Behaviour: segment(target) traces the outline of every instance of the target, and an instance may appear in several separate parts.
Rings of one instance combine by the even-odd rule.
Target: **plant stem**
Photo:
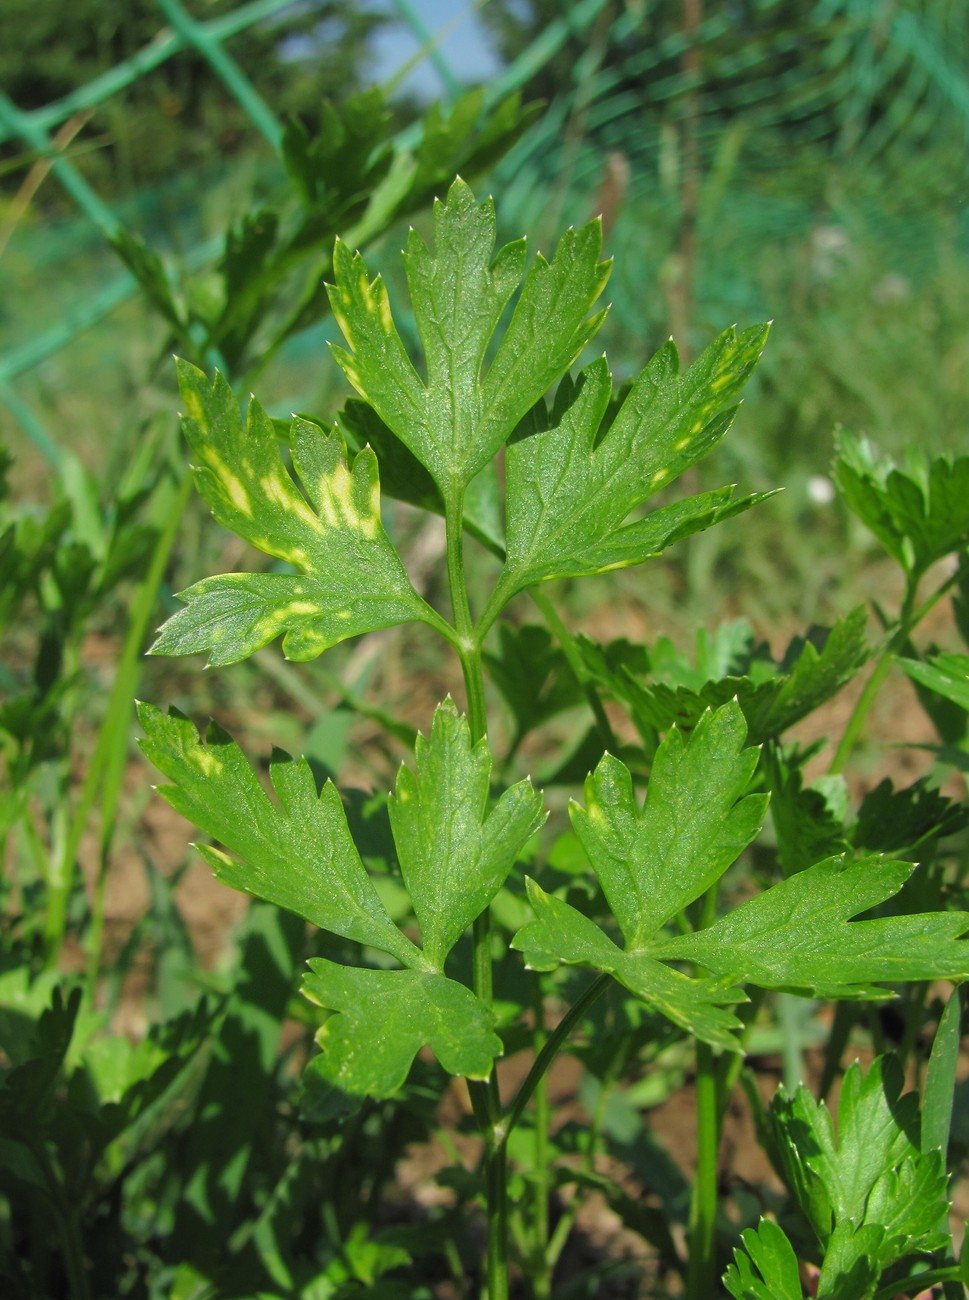
[[[495,1068],[487,1080],[469,1082],[475,1116],[485,1142],[485,1187],[487,1222],[487,1300],[508,1300],[508,1235],[507,1152],[500,1130],[500,1098]],[[487,735],[487,720],[480,641],[475,632],[468,599],[463,550],[463,492],[449,493],[445,515],[447,567],[456,642],[466,689],[471,743],[476,743]],[[490,912],[486,909],[475,921],[472,929],[474,993],[489,1008],[493,997]]]
[[[717,1259],[716,1254],[717,1169],[722,1117],[722,1091],[717,1064],[711,1046],[697,1039],[696,1056],[697,1167],[691,1202],[688,1229],[688,1266],[686,1292],[687,1300],[706,1300],[715,1293]],[[699,929],[708,928],[716,918],[718,888],[715,884],[703,895],[700,906]]]
[[[609,985],[610,976],[601,974],[587,989],[552,1032],[545,1037],[541,1047],[506,1116],[495,1124],[491,1134],[501,1155],[503,1170],[508,1138],[532,1097],[536,1096],[536,1196],[543,1199],[543,1206],[537,1211],[534,1229],[535,1246],[531,1281],[538,1300],[551,1296],[551,1271],[558,1250],[549,1250],[547,1211],[549,1189],[547,1171],[547,1130],[549,1118],[547,1098],[544,1089],[547,1072],[551,1062],[578,1021]],[[504,1279],[505,1291],[489,1291],[489,1300],[507,1300],[507,1270]],[[507,1202],[504,1206],[507,1234]],[[489,1286],[491,1276],[489,1248]]]
[[[483,738],[488,730],[480,649],[480,636],[476,634],[469,604],[465,574],[463,548],[463,492],[448,503],[446,511],[446,558],[454,627],[457,637],[456,646],[460,659],[466,689],[469,724],[473,743]]]
[[[614,1055],[602,1080],[597,1099],[587,1127],[582,1153],[581,1168],[586,1175],[594,1174],[597,1150],[608,1104],[620,1073],[623,1054],[621,1046]],[[554,1269],[570,1235],[582,1203],[577,1194],[563,1207],[547,1249],[550,1271]]]
[[[548,1145],[550,1118],[547,1073],[539,1081],[535,1090],[534,1137],[534,1174],[532,1182],[534,1201],[530,1277],[534,1300],[551,1300],[551,1271],[548,1250],[548,1211],[550,1190]],[[539,1053],[547,1040],[542,982],[540,973],[535,973],[533,979],[533,1011],[535,1022],[534,1045]]]
[[[494,1129],[491,1129],[486,1150],[485,1174],[488,1227],[487,1279],[487,1300],[509,1300],[508,1258],[507,1152],[504,1143],[494,1141]]]
[[[501,1125],[499,1136],[504,1144],[520,1118],[539,1083],[547,1071],[553,1059],[573,1029],[588,1009],[605,991],[612,977],[601,973],[567,1012],[563,1019],[549,1035],[521,1085]]]
[[[887,641],[876,665],[854,707],[829,769],[829,774],[838,774],[842,772],[857,743],[868,715],[881,687],[897,656],[908,640],[913,630],[957,581],[958,573],[947,579],[917,609],[915,604],[921,573],[914,572],[906,575],[906,589],[896,631]]]
[[[552,602],[537,588],[531,588],[529,594],[557,639],[570,668],[582,687],[606,747],[613,753],[618,753],[620,744],[615,735],[599,694],[583,663],[573,635],[561,619]]]
[[[697,1169],[691,1202],[688,1234],[689,1254],[686,1294],[688,1300],[707,1300],[716,1293],[716,1256],[717,1162],[719,1138],[717,1073],[712,1048],[699,1040],[696,1045],[696,1080],[698,1135]]]
[[[842,772],[857,743],[869,712],[894,661],[894,653],[891,641],[883,652],[875,668],[869,677],[858,699],[840,740],[828,773],[834,775]]]
[[[818,1086],[818,1099],[823,1100],[827,1098],[841,1068],[841,1062],[853,1028],[858,1016],[858,1004],[839,1001],[836,1005],[832,1024],[825,1047],[825,1057],[820,1080]]]

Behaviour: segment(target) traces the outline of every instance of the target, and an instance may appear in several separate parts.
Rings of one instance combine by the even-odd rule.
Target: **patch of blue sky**
[[[394,81],[394,88],[425,101],[451,96],[464,87],[489,80],[501,66],[478,13],[485,0],[363,0],[359,8],[388,16],[392,21],[376,30],[370,38],[369,81],[383,85]],[[311,54],[314,39],[304,35],[288,41],[284,53],[297,60]],[[339,19],[331,18],[321,21],[314,40],[325,42]]]
[[[377,8],[401,20],[375,34],[373,46],[377,69],[376,80],[384,82],[411,64],[399,87],[423,99],[433,99],[450,93],[457,87],[483,82],[496,73],[500,65],[479,17],[480,4],[462,0],[384,0]]]

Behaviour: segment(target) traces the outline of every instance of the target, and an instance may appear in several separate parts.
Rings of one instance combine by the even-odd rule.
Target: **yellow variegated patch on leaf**
[[[735,412],[737,398],[757,362],[767,336],[767,326],[755,326],[740,332],[726,331],[682,374],[676,349],[670,341],[650,360],[615,413],[611,414],[612,382],[604,356],[585,368],[575,383],[567,380],[559,388],[552,411],[545,418],[540,408],[509,446],[507,461],[507,565],[501,581],[502,600],[534,583],[558,577],[592,575],[637,564],[658,554],[676,541],[741,512],[765,498],[763,493],[734,500],[731,486],[675,502],[628,524],[628,516],[707,454],[727,432]]]
[[[334,255],[334,283],[329,290],[331,308],[349,346],[332,350],[351,384],[432,475],[446,503],[457,503],[471,479],[489,463],[528,410],[570,366],[599,327],[605,312],[589,314],[607,279],[611,263],[600,261],[601,231],[598,220],[564,234],[550,262],[538,255],[523,282],[526,254],[524,239],[508,244],[495,253],[496,221],[491,199],[478,206],[469,187],[459,178],[451,185],[446,201],[434,203],[432,251],[412,229],[404,256],[409,291],[426,363],[426,382],[416,370],[395,327],[386,290],[379,276],[371,281],[362,258],[338,241]],[[520,296],[493,357],[486,363],[487,352],[506,308],[520,285]]]
[[[349,463],[342,438],[298,417],[291,429],[292,457],[298,481],[287,470],[270,420],[253,399],[243,422],[234,393],[219,374],[211,385],[203,373],[185,362],[178,362],[179,381],[187,413],[183,426],[194,456],[196,486],[217,520],[259,549],[293,567],[298,573],[230,574],[205,579],[179,594],[187,605],[167,621],[152,649],[152,653],[183,654],[207,650],[211,665],[234,663],[282,635],[285,655],[294,660],[310,660],[338,642],[361,633],[414,620],[425,621],[448,634],[448,625],[417,595],[381,522],[378,468],[373,452],[365,447]]]

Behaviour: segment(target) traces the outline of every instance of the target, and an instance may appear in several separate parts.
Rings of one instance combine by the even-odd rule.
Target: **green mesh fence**
[[[255,0],[222,17],[198,22],[178,0],[158,0],[160,28],[157,37],[135,55],[73,93],[39,110],[23,111],[0,89],[0,142],[19,141],[35,156],[49,161],[50,171],[83,214],[83,220],[46,228],[29,238],[35,282],[4,286],[9,307],[0,360],[0,401],[21,428],[53,462],[58,459],[58,443],[31,402],[18,389],[18,382],[139,293],[134,277],[116,268],[104,274],[99,288],[70,300],[56,292],[64,278],[50,271],[66,261],[109,266],[103,247],[136,213],[156,210],[160,190],[113,206],[103,200],[58,144],[54,133],[74,115],[96,108],[163,63],[191,49],[204,58],[277,154],[283,126],[225,47],[234,35],[294,7],[292,0]],[[394,9],[422,45],[418,58],[430,60],[450,99],[457,95],[462,86],[416,9],[404,0],[396,0]],[[536,51],[505,74],[491,96],[494,101],[525,80],[533,66],[558,48],[572,27],[572,18],[551,26]],[[38,296],[43,293],[50,303],[52,320],[47,327],[11,344],[10,336],[21,325],[15,310],[18,299],[30,305],[30,315],[36,314]],[[181,251],[186,266],[203,267],[215,258],[220,246],[210,240]],[[574,17],[581,22],[602,8],[602,0],[585,0]]]
[[[614,250],[620,248],[629,292],[617,292],[616,318],[631,331],[688,326],[692,299],[704,299],[712,312],[758,315],[764,306],[730,269],[773,240],[809,240],[833,218],[847,228],[863,208],[865,227],[906,260],[907,274],[937,255],[917,215],[931,205],[947,209],[952,240],[969,247],[969,13],[963,0],[566,0],[544,7],[545,18],[488,88],[489,102],[538,83],[550,97],[545,115],[499,166],[505,219],[547,237],[560,224],[604,208]],[[292,0],[256,0],[218,18],[200,22],[179,0],[158,0],[160,34],[137,54],[57,103],[25,113],[0,92],[0,142],[13,139],[50,163],[51,173],[83,215],[85,238],[71,222],[63,246],[105,268],[96,289],[65,303],[54,290],[57,230],[31,232],[38,282],[7,287],[7,327],[0,321],[0,401],[14,421],[53,461],[59,445],[27,391],[36,369],[96,324],[114,317],[137,292],[134,280],[102,251],[104,237],[166,205],[184,264],[204,268],[218,255],[191,214],[197,195],[173,185],[122,205],[105,202],[56,142],[56,132],[75,114],[94,109],[166,61],[192,52],[203,57],[276,153],[283,126],[231,55],[232,37],[293,7]],[[438,73],[446,99],[457,95],[461,82],[412,2],[396,0],[394,8]],[[21,329],[17,299],[47,293],[52,315],[44,329]],[[641,286],[680,275],[681,320],[673,290],[644,305]],[[837,261],[837,249],[817,251]]]

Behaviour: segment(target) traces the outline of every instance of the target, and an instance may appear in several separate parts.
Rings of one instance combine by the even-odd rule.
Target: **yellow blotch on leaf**
[[[205,777],[213,777],[221,773],[223,769],[223,763],[207,749],[200,749],[194,752],[194,764]]]
[[[260,487],[266,499],[280,506],[288,513],[296,516],[316,532],[320,532],[320,522],[289,479],[280,472],[266,475],[260,481]]]
[[[381,325],[385,333],[391,334],[394,330],[388,295],[382,282],[378,279],[374,285],[374,302]]]
[[[260,619],[253,631],[260,641],[266,644],[287,629],[287,625],[296,619],[318,617],[323,613],[318,603],[307,601],[292,601],[273,610]],[[301,630],[301,635],[309,635]]]
[[[197,423],[204,426],[205,422],[205,413],[204,408],[197,394],[190,389],[186,388],[182,393],[182,397],[184,401],[187,415]]]
[[[240,479],[226,470],[222,475],[222,484],[233,506],[241,513],[248,517],[252,517],[252,508],[248,492]]]
[[[321,518],[332,528],[348,527],[370,540],[376,539],[379,526],[379,486],[375,483],[371,491],[366,512],[361,511],[354,499],[352,475],[342,459],[327,473],[320,477],[318,493]]]
[[[606,819],[602,809],[596,802],[590,802],[586,810],[586,814],[589,821],[601,826],[606,826]]]
[[[220,453],[213,446],[205,446],[201,452],[201,458],[214,475],[224,494],[233,506],[241,513],[251,518],[252,514],[251,502],[247,489],[241,480],[229,467]]]

